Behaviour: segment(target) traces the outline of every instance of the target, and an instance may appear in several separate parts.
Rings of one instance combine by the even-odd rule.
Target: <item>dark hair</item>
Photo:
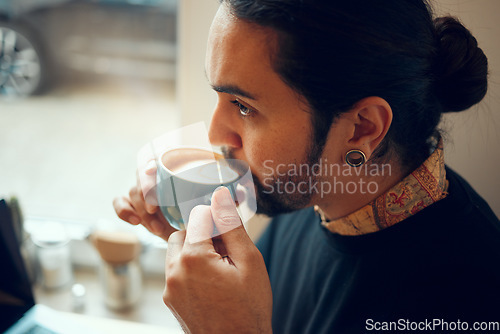
[[[430,143],[443,112],[462,111],[481,101],[487,90],[487,59],[470,32],[456,18],[446,17],[433,20],[430,6],[425,0],[223,0],[238,19],[273,29],[277,32],[278,42],[272,61],[274,69],[288,85],[306,98],[314,113],[312,119],[316,145],[322,150],[332,123],[338,115],[351,109],[357,102],[366,97],[377,96],[385,99],[393,109],[393,122],[383,143],[378,149],[375,158],[384,156],[391,147],[398,155],[403,165],[414,168],[429,155]]]

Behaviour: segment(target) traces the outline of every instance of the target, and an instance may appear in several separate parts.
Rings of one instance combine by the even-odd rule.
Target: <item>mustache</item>
[[[221,151],[225,159],[235,159],[234,156],[234,149],[231,149],[226,146],[223,146],[221,149]]]
[[[230,149],[226,147],[222,147],[221,152],[227,164],[231,168],[242,175],[247,172],[250,168],[246,162],[235,158],[234,149]],[[255,176],[252,172],[252,175],[255,179]]]
[[[245,173],[249,169],[251,173],[254,184],[258,190],[262,191],[266,188],[261,183],[257,175],[253,171],[251,167],[244,161],[235,158],[234,149],[229,148],[227,146],[221,147],[221,152],[224,157],[227,161],[228,165],[234,170]]]

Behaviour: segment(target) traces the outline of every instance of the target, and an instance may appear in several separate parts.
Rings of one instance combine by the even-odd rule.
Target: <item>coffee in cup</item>
[[[211,196],[218,187],[223,186],[228,188],[233,198],[237,203],[236,189],[241,179],[249,170],[242,162],[235,160],[225,160],[223,156],[208,150],[197,148],[184,147],[169,150],[160,155],[157,162],[157,200],[161,211],[171,226],[179,230],[184,229],[192,209],[198,205],[210,205]]]

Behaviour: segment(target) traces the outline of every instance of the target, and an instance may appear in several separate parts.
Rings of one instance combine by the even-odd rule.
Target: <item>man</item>
[[[292,333],[359,333],[365,330],[395,329],[408,330],[436,317],[455,326],[459,320],[492,321],[493,311],[485,305],[500,296],[494,284],[500,277],[499,270],[491,267],[500,257],[498,220],[487,206],[460,177],[444,167],[441,142],[429,142],[442,113],[453,108],[433,100],[445,98],[441,89],[432,100],[427,92],[435,81],[416,78],[427,75],[429,66],[416,70],[405,62],[409,58],[427,58],[436,53],[434,44],[425,55],[420,49],[423,42],[407,34],[408,44],[398,43],[399,31],[389,43],[382,18],[390,12],[379,8],[380,18],[373,11],[378,6],[368,1],[360,1],[366,8],[343,2],[271,1],[223,1],[210,30],[206,66],[207,79],[219,97],[208,133],[212,144],[223,146],[227,157],[243,160],[251,167],[258,192],[258,212],[274,215],[302,210],[276,218],[256,248],[246,234],[227,188],[214,193],[211,206],[200,206],[191,211],[187,231],[173,232],[157,209],[145,203],[139,186],[132,189],[129,197],[115,200],[115,209],[121,218],[133,224],[143,224],[153,233],[168,240],[164,300],[187,332],[228,333],[279,332]],[[415,16],[415,21],[400,29],[414,32],[412,25],[420,21],[422,40],[435,38],[428,28],[433,24],[424,2],[408,0],[387,3],[399,21]],[[322,50],[331,57],[336,54],[345,62],[323,59],[324,63],[308,65],[325,68],[311,76],[305,69],[305,62],[322,59],[321,47],[328,40],[317,37],[326,25],[335,26],[337,21],[352,28],[346,33],[337,28],[331,35],[344,41],[334,51]],[[362,32],[371,54],[357,64],[345,55],[359,47],[353,40]],[[336,89],[319,85],[310,90],[301,83],[336,81]],[[210,238],[215,227],[221,234],[224,252]],[[329,116],[319,115],[319,103],[332,105]],[[477,220],[479,227],[464,225],[460,217]],[[360,22],[374,21],[357,25],[347,13],[358,13]],[[316,49],[295,47],[298,40],[305,45],[310,42]],[[471,99],[473,104],[480,102],[486,89]],[[289,54],[303,57],[304,64],[288,58]],[[302,75],[300,82],[290,79],[294,74],[289,68]],[[363,75],[361,81],[351,70],[357,67]],[[370,63],[376,61],[391,69],[387,71]],[[308,37],[304,27],[318,30]],[[402,113],[407,113],[413,120],[403,120]],[[273,22],[288,24],[289,31]],[[425,108],[426,117],[415,114]],[[449,216],[451,222],[436,224]],[[315,205],[320,216],[309,208]],[[454,222],[457,231],[449,232]],[[459,207],[468,209],[458,214]]]

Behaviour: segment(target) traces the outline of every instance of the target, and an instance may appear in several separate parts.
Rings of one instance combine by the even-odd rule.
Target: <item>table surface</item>
[[[163,303],[162,296],[164,285],[163,277],[149,277],[143,278],[142,292],[141,297],[137,304],[133,307],[122,311],[117,311],[109,309],[105,304],[102,290],[97,270],[87,269],[79,269],[74,271],[74,278],[73,283],[77,283],[81,284],[85,287],[86,291],[83,308],[77,312],[73,307],[74,300],[71,291],[71,285],[57,290],[47,290],[37,284],[34,289],[36,302],[47,306],[58,311],[69,312],[76,314],[92,316],[94,318],[102,318],[123,320],[181,330],[177,321],[168,308]]]

